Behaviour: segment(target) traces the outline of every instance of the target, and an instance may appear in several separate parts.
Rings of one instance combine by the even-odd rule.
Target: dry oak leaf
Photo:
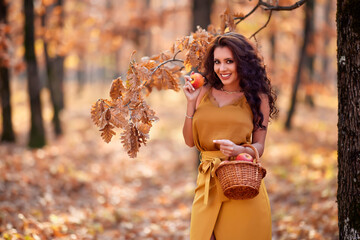
[[[154,57],[151,58],[147,56],[142,58],[141,57],[141,62],[140,64],[148,69],[152,69],[156,67],[157,65],[156,61],[152,58]]]
[[[189,43],[189,41],[190,37],[188,36],[185,37],[181,39],[178,39],[175,44],[174,51],[175,53],[175,49],[179,49],[179,50],[183,51],[187,49],[188,49]]]
[[[149,123],[138,123],[136,126],[138,137],[138,142],[144,144],[145,146],[148,138],[149,140],[149,134],[148,134],[152,126],[151,122],[147,122]]]
[[[138,124],[138,131],[142,133],[143,134],[147,134],[149,133],[152,126],[152,124],[150,123],[142,123]]]
[[[148,122],[146,118],[146,120],[142,120],[147,116],[146,111],[146,107],[143,106],[144,102],[139,102],[132,108],[131,115],[131,119],[135,122],[139,122],[141,121],[145,123],[146,122]]]
[[[139,120],[144,123],[149,123],[153,122],[158,121],[158,117],[155,116],[155,111],[154,111],[151,109],[149,107],[145,101],[144,102],[143,101],[137,110]]]
[[[121,137],[121,141],[123,144],[124,149],[126,150],[128,154],[131,158],[135,158],[137,155],[138,150],[139,152],[140,145],[138,132],[133,123],[131,121],[130,124],[126,125]]]
[[[115,126],[119,128],[123,128],[127,123],[128,122],[127,118],[129,111],[127,107],[123,105],[123,102],[120,98],[119,100],[118,98],[117,103],[112,109],[111,107],[111,117],[109,121]]]
[[[100,120],[102,115],[105,110],[105,105],[102,99],[97,100],[92,106],[91,113],[91,117],[95,125],[100,126]]]
[[[160,55],[160,61],[163,62],[171,59],[172,58],[168,53],[164,52],[163,51]]]
[[[237,18],[241,18],[245,17],[245,14],[242,12],[238,12],[240,13],[234,13],[234,17]]]
[[[114,100],[118,99],[118,98],[123,96],[123,92],[125,91],[125,87],[123,86],[121,77],[118,78],[112,81],[111,87],[110,90],[110,97]]]
[[[151,80],[144,83],[145,90],[145,95],[148,96],[152,91],[154,87],[159,90],[167,89],[171,89],[175,91],[179,91],[180,89],[180,85],[179,78],[181,75],[181,71],[182,67],[170,61],[160,67],[151,73],[150,78],[151,76]]]
[[[235,31],[236,27],[236,25],[234,21],[234,15],[228,7],[221,16],[221,33],[224,33],[226,28],[231,32]]]
[[[213,24],[209,24],[211,25],[208,25],[207,30],[208,33],[214,36],[218,34],[218,30],[216,28]]]
[[[113,125],[107,124],[104,126],[105,127],[99,130],[102,131],[101,136],[106,143],[109,143],[110,142],[112,137],[116,134],[112,129],[115,127],[111,126]]]
[[[111,113],[109,109],[114,107],[114,106],[116,102],[105,100],[107,99],[100,99],[92,105],[91,113],[91,117],[93,121],[98,127],[102,128],[108,123],[111,118]]]
[[[109,122],[111,118],[111,113],[110,108],[107,108],[101,115],[100,119],[99,120],[99,125],[100,129],[103,129],[108,123],[109,125]]]
[[[136,73],[136,71],[132,66],[132,70],[128,72],[126,79],[126,87],[128,91],[132,91],[130,90],[136,91],[140,91],[141,89],[142,84],[142,80],[140,79]]]
[[[124,108],[125,106],[128,107],[132,111],[137,108],[138,108],[139,104],[140,104],[144,101],[143,98],[141,90],[141,88],[137,88],[139,89],[128,89],[125,96],[124,97],[123,104],[124,102]]]
[[[172,89],[176,91],[178,91],[180,90],[179,85],[180,85],[178,79],[175,78],[173,73],[171,73],[168,69],[164,68],[161,68],[156,75],[156,81],[154,81],[154,85],[156,86],[158,90],[165,89]]]
[[[197,31],[191,35],[191,40],[188,47],[186,54],[186,60],[185,58],[184,64],[186,71],[190,71],[192,67],[197,67],[201,68],[204,56],[205,56],[207,48],[209,44],[213,39],[214,35],[199,27]]]
[[[151,80],[152,74],[152,73],[148,68],[141,64],[138,64],[134,65],[134,72],[137,78],[141,80],[141,82],[147,82]]]

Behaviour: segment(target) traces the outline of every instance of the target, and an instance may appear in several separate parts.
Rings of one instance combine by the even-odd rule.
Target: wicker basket
[[[238,200],[243,199],[249,199],[253,198],[258,195],[262,179],[266,176],[266,169],[261,166],[259,160],[259,155],[256,148],[249,144],[242,145],[253,149],[255,153],[255,158],[253,162],[243,161],[224,161],[220,164],[216,170],[216,173],[225,196],[230,199],[234,199]]]

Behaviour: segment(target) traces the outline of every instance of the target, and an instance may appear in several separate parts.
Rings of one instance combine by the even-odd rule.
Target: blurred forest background
[[[0,238],[7,239],[188,239],[191,207],[197,172],[197,152],[187,147],[182,139],[182,126],[187,102],[182,92],[154,90],[146,100],[159,118],[150,132],[150,140],[140,151],[136,159],[129,158],[118,137],[105,144],[90,117],[90,106],[99,98],[108,98],[111,80],[127,74],[132,52],[136,50],[133,60],[140,61],[142,57],[157,54],[171,47],[178,38],[189,35],[199,25],[204,29],[211,22],[216,29],[221,25],[220,16],[229,5],[234,12],[246,14],[254,8],[256,1],[236,0],[229,1],[221,0],[47,0],[1,0],[0,39],[1,106],[0,131]],[[278,95],[279,117],[270,124],[265,151],[262,161],[268,172],[265,180],[271,202],[274,240],[303,239],[338,239],[336,194],[337,158],[336,26],[335,22],[336,2],[332,0],[309,0],[306,4],[291,11],[273,12],[269,24],[252,39],[263,56],[269,76]],[[260,9],[237,25],[237,31],[249,37],[266,23],[269,13]],[[25,48],[31,38],[24,29],[31,3],[33,3],[34,55]],[[31,126],[33,115],[44,129]],[[279,0],[279,5],[292,5],[295,1]],[[28,80],[26,68],[30,73],[32,80]]]

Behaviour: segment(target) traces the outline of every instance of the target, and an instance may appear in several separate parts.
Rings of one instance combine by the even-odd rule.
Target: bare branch
[[[170,62],[174,62],[176,61],[184,63],[184,60],[180,59],[170,59],[168,60],[167,60],[163,62],[160,64],[155,68],[154,69],[152,72],[152,74],[161,67],[161,66],[166,64]]]
[[[174,57],[171,59],[165,61],[161,63],[156,67],[153,69],[151,75],[163,65],[164,65],[170,62],[178,61],[184,63],[184,60],[180,59],[176,59],[177,54],[181,52],[181,50],[180,50],[176,53],[175,53]]]
[[[130,62],[135,62],[135,60],[133,58],[136,52],[136,50],[133,50],[133,51],[130,57]]]
[[[259,29],[253,34],[251,35],[249,39],[253,38],[254,37],[255,39],[255,35],[267,26],[270,21],[272,14],[272,10],[270,10],[269,16],[267,22]]]
[[[180,50],[178,50],[175,54],[173,58],[174,59],[175,59],[177,55],[182,51]]]
[[[264,10],[284,11],[290,11],[294,9],[298,8],[304,4],[307,0],[301,0],[292,5],[288,6],[276,6],[269,4],[265,2],[262,1],[264,0],[259,0],[259,3],[260,5],[265,7]]]
[[[246,15],[243,17],[235,17],[234,20],[239,20],[234,24],[238,24],[245,19],[255,12],[256,10],[260,5],[260,0],[257,5]]]
[[[176,57],[181,51],[182,50],[178,50],[174,55],[172,59],[167,60],[159,64],[159,65],[152,69],[151,76],[162,66],[170,62],[174,62],[176,61],[184,63],[184,60],[180,59],[176,59]],[[148,80],[146,80],[142,85],[143,87],[147,85],[148,84],[150,84],[153,80],[150,81],[150,83],[148,83]]]
[[[282,6],[272,5],[262,0],[258,0],[258,2],[254,8],[247,14],[243,17],[235,17],[234,20],[238,20],[235,23],[236,26],[238,24],[242,21],[248,17],[255,12],[258,8],[258,7],[262,6],[264,10],[270,10],[269,16],[267,22],[258,30],[253,34],[249,37],[251,38],[255,38],[256,40],[255,35],[258,33],[267,26],[271,18],[272,12],[273,11],[290,11],[300,7],[305,3],[306,3],[307,0],[300,0],[294,4],[289,6]]]
[[[109,105],[102,99],[98,99],[98,101],[100,101],[104,104],[108,106],[109,108],[113,108],[113,107]]]
[[[301,0],[292,5],[288,6],[280,6],[274,5],[276,6],[267,3],[262,0],[258,0],[258,2],[256,6],[247,14],[243,17],[235,17],[234,20],[239,20],[234,24],[238,24],[245,19],[255,12],[259,6],[263,6],[265,7],[264,10],[284,11],[290,11],[294,9],[298,8],[304,4],[308,0]]]

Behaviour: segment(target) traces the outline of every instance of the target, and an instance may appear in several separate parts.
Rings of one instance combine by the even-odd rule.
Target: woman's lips
[[[230,78],[231,74],[220,74],[221,78],[224,80],[226,80]]]

